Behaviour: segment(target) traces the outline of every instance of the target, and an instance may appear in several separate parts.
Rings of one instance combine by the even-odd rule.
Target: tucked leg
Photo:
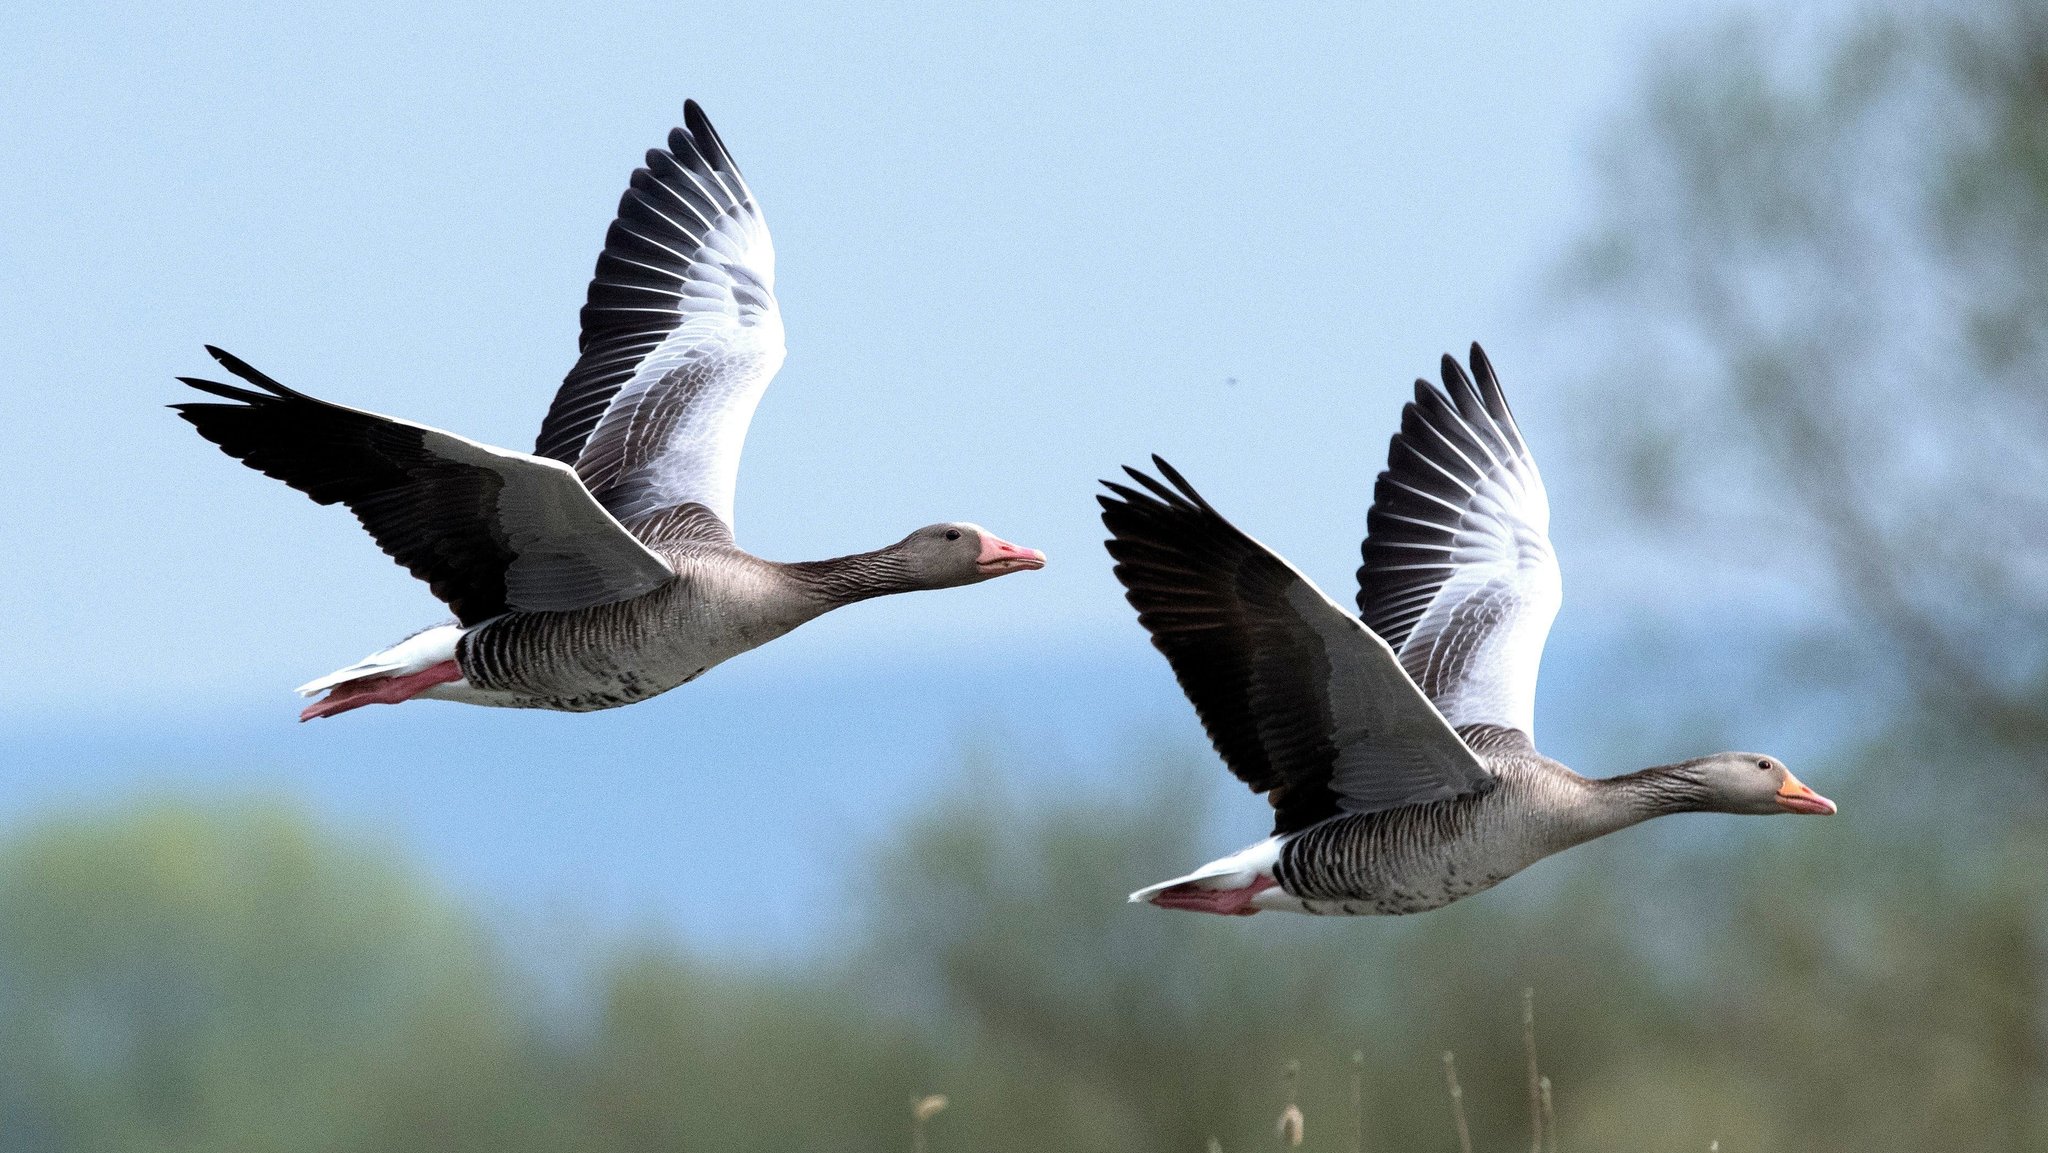
[[[395,704],[407,700],[436,685],[462,679],[462,673],[451,659],[417,672],[399,676],[366,678],[342,683],[331,690],[323,699],[310,705],[301,712],[301,721],[334,715],[370,704]]]
[[[1272,878],[1260,876],[1249,885],[1241,888],[1225,889],[1204,888],[1192,883],[1161,891],[1150,898],[1152,904],[1165,908],[1229,915],[1248,916],[1260,911],[1251,903],[1258,894],[1277,885]]]

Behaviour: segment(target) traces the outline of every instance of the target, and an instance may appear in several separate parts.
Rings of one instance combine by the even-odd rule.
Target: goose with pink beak
[[[606,237],[581,315],[580,357],[557,392],[531,454],[494,447],[458,434],[321,400],[285,386],[222,350],[207,350],[240,384],[180,378],[216,400],[172,406],[227,455],[324,503],[346,505],[383,550],[429,586],[455,616],[302,687],[305,720],[423,697],[491,706],[589,712],[647,700],[833,609],[878,596],[967,585],[1044,566],[1045,556],[964,521],[929,525],[884,548],[822,561],[784,563],[753,556],[735,542],[733,506],[740,451],[756,404],[785,357],[772,242],[755,198],[707,117],[690,101],[683,125],[634,172]]]

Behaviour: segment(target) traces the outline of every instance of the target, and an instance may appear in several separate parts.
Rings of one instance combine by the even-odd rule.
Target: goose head
[[[1012,544],[971,523],[953,522],[929,525],[912,533],[892,549],[920,588],[943,588],[971,584],[1006,574],[1043,568],[1046,557],[1041,551]]]
[[[1837,805],[1797,779],[1777,757],[1747,752],[1726,752],[1684,763],[1681,770],[1698,786],[1702,810],[1749,815],[1788,813],[1829,816],[1837,812]]]

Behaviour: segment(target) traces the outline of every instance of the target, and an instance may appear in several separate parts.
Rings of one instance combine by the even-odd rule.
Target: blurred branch
[[[2013,754],[2048,748],[2048,428],[2048,9],[2022,0],[1995,0],[1973,6],[1877,8],[1805,42],[1750,19],[1724,27],[1709,52],[1690,39],[1655,72],[1643,105],[1611,138],[1603,222],[1579,248],[1575,294],[1611,321],[1624,371],[1655,386],[1605,421],[1603,447],[1650,509],[1682,509],[1698,567],[1744,573],[1798,566],[1842,608],[1824,618],[1868,651],[1860,677],[1870,689],[1903,689],[1915,711]],[[1777,518],[1767,543],[1755,517],[1737,534],[1699,532],[1732,498]],[[2037,789],[2048,790],[2048,775],[2029,765]]]
[[[1364,1124],[1364,1050],[1354,1050],[1351,1055],[1351,1095],[1350,1100],[1352,1115],[1352,1153],[1364,1153],[1365,1147]]]

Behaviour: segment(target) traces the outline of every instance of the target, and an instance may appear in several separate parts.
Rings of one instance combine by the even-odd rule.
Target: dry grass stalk
[[[1535,1040],[1533,989],[1526,986],[1522,992],[1522,1023],[1527,1075],[1528,1103],[1531,1132],[1531,1153],[1543,1153],[1543,1118],[1541,1084]]]
[[[1289,1061],[1285,1068],[1284,1077],[1287,1088],[1287,1103],[1276,1124],[1276,1134],[1284,1146],[1291,1148],[1299,1147],[1303,1143],[1305,1125],[1303,1116],[1298,1106],[1298,1082],[1300,1071],[1299,1060]]]
[[[1454,1054],[1447,1050],[1442,1057],[1461,1153],[1472,1153],[1472,1143],[1468,1124],[1462,1101],[1462,1091],[1457,1077]]]
[[[913,1121],[912,1132],[912,1153],[926,1153],[927,1145],[924,1126],[934,1116],[946,1108],[949,1102],[947,1097],[941,1093],[911,1098],[911,1109]]]
[[[1304,1138],[1304,1117],[1296,1104],[1289,1104],[1283,1111],[1276,1125],[1276,1133],[1284,1146],[1291,1148],[1300,1147]]]
[[[1544,1135],[1544,1153],[1557,1153],[1556,1138],[1556,1121],[1553,1105],[1551,1080],[1546,1076],[1540,1078],[1540,1093]]]
[[[1364,1056],[1362,1050],[1354,1050],[1351,1056],[1351,1100],[1353,1127],[1352,1138],[1352,1153],[1364,1153],[1363,1096],[1363,1082]]]

